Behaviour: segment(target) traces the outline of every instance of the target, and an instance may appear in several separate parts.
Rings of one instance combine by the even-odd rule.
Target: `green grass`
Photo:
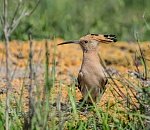
[[[116,34],[119,38],[121,40],[134,41],[134,33],[137,32],[140,34],[140,39],[145,40],[149,40],[150,31],[149,27],[150,19],[149,11],[150,13],[150,0],[113,0],[115,1],[110,0],[104,1],[106,0],[81,0],[83,1],[78,0],[74,1],[75,0],[41,0],[41,1],[37,9],[32,16],[22,21],[22,25],[17,28],[14,33],[11,37],[13,39],[20,39],[27,40],[28,38],[26,32],[32,30],[34,38],[41,39],[54,36],[63,38],[68,39],[77,39],[82,36],[88,33],[105,33],[105,34],[109,33]],[[15,10],[16,6],[17,0],[13,1],[9,1],[9,20],[13,15],[12,10]],[[24,1],[24,7],[31,9],[35,4],[36,0],[31,1]],[[2,8],[3,4],[0,5],[0,17],[3,11]],[[0,40],[4,36],[0,31]],[[0,30],[3,29],[0,24]],[[0,2],[2,3],[2,0]]]

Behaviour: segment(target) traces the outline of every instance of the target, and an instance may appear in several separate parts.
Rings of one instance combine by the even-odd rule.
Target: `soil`
[[[58,46],[56,45],[64,40],[61,39],[56,39],[52,41],[48,41],[49,59],[49,74],[51,75],[53,64],[56,64],[55,72],[56,70],[55,76],[56,80],[51,92],[52,94],[52,98],[53,102],[59,100],[63,103],[68,102],[68,89],[70,89],[70,85],[76,81],[77,74],[80,69],[82,58],[82,51],[78,45],[70,45]],[[135,78],[133,73],[137,71],[137,66],[141,73],[144,72],[143,64],[142,62],[138,44],[137,43],[117,42],[118,43],[106,44],[101,44],[99,47],[99,53],[106,65],[111,74],[115,77],[119,77],[120,74],[126,77],[131,74],[131,81],[133,75],[133,83]],[[26,109],[28,105],[27,99],[28,100],[29,73],[29,43],[21,41],[11,41],[9,51],[10,59],[9,61],[10,75],[12,86],[11,92],[12,92],[16,99],[19,99],[22,95]],[[44,79],[45,73],[45,41],[33,41],[33,73],[34,71],[33,77],[34,91],[39,91],[39,96],[43,96],[42,90],[43,90],[45,78]],[[4,44],[0,42],[0,98],[1,102],[5,97],[6,88],[5,90],[6,83],[5,70],[5,53]],[[112,86],[111,81],[106,85],[107,88],[100,102],[100,106],[104,106],[109,100],[111,106],[115,103],[117,97],[121,99],[120,95],[116,94],[116,98],[112,93],[112,87],[114,87],[117,92],[120,90],[116,87]],[[140,43],[140,47],[144,56],[146,60],[147,65],[150,69],[150,42]],[[82,96],[79,90],[76,88],[76,101],[81,100]],[[126,93],[122,85],[118,83],[119,88]],[[23,90],[23,94],[21,94],[21,90]]]

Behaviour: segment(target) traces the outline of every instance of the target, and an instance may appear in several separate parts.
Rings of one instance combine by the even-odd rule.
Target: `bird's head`
[[[108,43],[106,44],[110,43],[118,41],[117,40],[116,36],[114,35],[109,35],[95,34],[88,34],[88,35],[81,37],[80,40],[70,41],[64,42],[57,45],[72,44],[70,43],[80,44],[81,47],[83,51],[95,50],[97,48],[98,44],[103,43]]]

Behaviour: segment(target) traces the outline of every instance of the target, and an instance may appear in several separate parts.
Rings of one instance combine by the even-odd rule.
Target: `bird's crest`
[[[80,40],[87,40],[87,41],[91,40],[95,40],[103,43],[116,42],[117,40],[116,36],[111,34],[110,35],[96,34],[88,34],[88,35],[81,37]]]

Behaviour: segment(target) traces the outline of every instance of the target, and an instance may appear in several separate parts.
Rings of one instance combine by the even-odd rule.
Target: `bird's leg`
[[[86,101],[84,98],[80,99],[78,103],[78,106],[79,112],[80,110],[83,115],[88,113],[91,109],[92,107],[93,109],[93,104],[91,102],[87,102],[87,99]]]

